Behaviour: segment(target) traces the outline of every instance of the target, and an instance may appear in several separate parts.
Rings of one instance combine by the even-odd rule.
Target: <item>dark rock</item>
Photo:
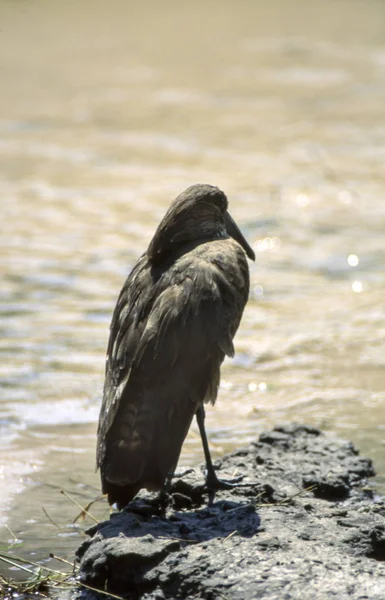
[[[156,513],[144,493],[123,511],[89,530],[90,539],[83,543],[76,554],[80,563],[80,580],[90,586],[129,598],[155,600],[191,598],[245,600],[254,598],[272,600],[323,599],[354,600],[385,600],[385,500],[374,497],[367,486],[367,478],[375,474],[371,461],[360,457],[352,444],[326,435],[311,427],[290,425],[262,434],[259,440],[218,460],[216,466],[224,476],[243,475],[242,485],[219,493],[213,506],[208,508],[201,470],[190,470],[176,477],[171,490],[171,502],[165,518]],[[79,589],[78,598],[90,598],[91,592]]]

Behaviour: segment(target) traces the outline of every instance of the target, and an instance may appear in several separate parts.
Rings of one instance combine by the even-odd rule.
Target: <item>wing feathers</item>
[[[248,292],[248,271],[243,251],[231,240],[223,240],[199,246],[179,258],[163,270],[153,268],[143,256],[129,277],[121,293],[114,313],[108,350],[104,395],[98,431],[98,464],[101,468],[105,490],[111,484],[131,486],[134,491],[142,487],[161,486],[168,471],[176,465],[182,445],[198,405],[204,401],[215,401],[220,377],[220,366],[225,354],[233,357],[234,349],[232,339],[238,326]],[[222,244],[226,244],[227,263],[210,261],[210,251],[215,258]]]

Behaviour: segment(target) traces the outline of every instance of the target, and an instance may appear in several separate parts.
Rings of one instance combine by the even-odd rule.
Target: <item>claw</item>
[[[208,503],[210,507],[213,504],[215,497],[216,492],[220,490],[225,490],[232,489],[238,487],[252,487],[258,484],[255,482],[242,482],[244,475],[240,475],[236,477],[229,479],[219,479],[216,474],[214,470],[206,472],[205,485],[208,492]]]
[[[220,490],[226,490],[238,487],[250,487],[256,484],[252,482],[247,482],[241,483],[245,476],[241,475],[230,479],[219,479],[216,474],[214,470],[206,472],[206,486],[208,493],[208,503],[210,507],[213,504],[215,497],[216,492]]]
[[[230,489],[237,486],[241,482],[244,477],[243,475],[238,476],[230,479],[219,479],[214,471],[210,471],[210,472],[206,474],[206,485],[208,489],[212,489],[217,491],[221,489]]]

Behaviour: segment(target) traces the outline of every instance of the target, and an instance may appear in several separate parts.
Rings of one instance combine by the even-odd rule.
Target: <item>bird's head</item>
[[[156,265],[161,263],[182,246],[200,240],[205,241],[223,238],[230,236],[241,245],[250,259],[255,260],[255,255],[236,224],[227,211],[228,203],[227,197],[219,188],[205,184],[195,184],[184,191],[174,200],[160,223],[150,244],[147,253],[149,259],[152,264]]]

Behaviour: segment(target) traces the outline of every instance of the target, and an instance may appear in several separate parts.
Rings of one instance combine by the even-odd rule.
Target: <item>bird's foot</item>
[[[214,473],[214,476],[206,476],[206,484],[207,488],[215,491],[222,490],[230,489],[236,487],[240,484],[244,477],[243,475],[238,476],[230,479],[220,479]]]
[[[191,468],[180,468],[173,472],[172,475],[172,479],[180,479],[191,473],[195,473],[195,469],[190,467]]]
[[[256,484],[252,482],[242,482],[245,476],[241,475],[237,476],[230,479],[221,479],[217,477],[215,470],[206,473],[206,479],[205,486],[208,492],[208,503],[210,507],[213,504],[215,497],[217,491],[222,490],[227,490],[239,487],[250,487]]]

